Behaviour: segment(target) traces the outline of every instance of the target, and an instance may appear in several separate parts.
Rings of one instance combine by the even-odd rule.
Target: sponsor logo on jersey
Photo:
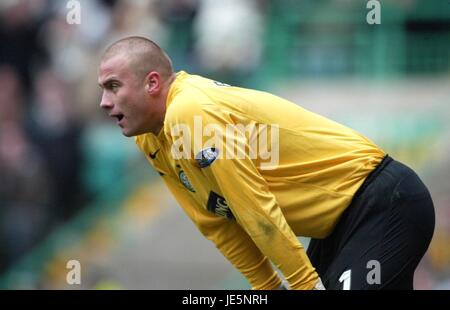
[[[200,168],[204,168],[210,166],[218,156],[219,154],[219,150],[213,147],[209,147],[211,148],[206,148],[202,150],[197,154],[195,158]]]
[[[194,192],[195,192],[195,190],[190,182],[187,177],[184,171],[182,169],[179,173],[179,177],[180,181],[189,191]]]
[[[155,159],[157,154],[160,150],[159,148],[158,150],[157,150],[153,153],[149,152],[149,155],[151,159]]]
[[[227,218],[231,220],[234,220],[235,218],[226,201],[225,198],[219,195],[213,191],[211,191],[209,195],[208,201],[207,204],[207,210],[219,216],[221,216]]]

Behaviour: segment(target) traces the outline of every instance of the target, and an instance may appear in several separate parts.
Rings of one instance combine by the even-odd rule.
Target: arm
[[[195,202],[178,182],[167,176],[164,180],[169,189],[175,197],[178,202],[191,219],[206,238],[214,242],[216,246],[221,252],[248,280],[254,289],[273,289],[281,286],[281,281],[277,274],[273,269],[269,260],[262,254],[249,237],[236,222],[214,215],[210,213],[200,206],[197,206]]]
[[[246,157],[242,159],[217,159],[210,167],[210,172],[217,181],[223,194],[227,200],[229,206],[240,225],[252,239],[264,255],[268,257],[283,272],[292,289],[312,289],[317,281],[318,276],[311,264],[303,247],[289,226],[274,196],[270,191],[267,184],[250,159]]]
[[[318,276],[311,264],[304,249],[291,229],[285,219],[275,197],[271,192],[265,180],[260,174],[253,161],[247,155],[242,159],[217,158],[210,166],[202,168],[202,172],[210,179],[216,181],[240,227],[253,242],[245,242],[249,244],[253,244],[282,271],[289,283],[292,289],[312,289],[318,280]],[[214,124],[222,127],[222,134],[226,135],[225,124],[234,124],[228,113],[213,109],[215,104],[208,102],[202,105],[191,101],[185,101],[178,104],[172,103],[172,111],[166,119],[166,133],[170,133],[170,128],[177,124],[187,124],[194,133],[194,116],[200,116],[204,126],[208,124]],[[228,137],[235,140],[235,144],[243,153],[248,146],[245,136]],[[191,140],[192,158],[194,158],[198,151],[195,144]],[[203,137],[202,146],[210,137]],[[233,242],[231,239],[224,242]],[[224,147],[221,152],[226,152]]]

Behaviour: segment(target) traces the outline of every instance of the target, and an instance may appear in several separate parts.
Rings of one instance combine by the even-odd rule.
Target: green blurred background
[[[162,46],[172,58],[176,69],[204,75],[226,83],[269,91],[289,99],[306,108],[348,125],[369,137],[393,157],[406,163],[417,171],[431,191],[436,209],[436,227],[433,242],[415,274],[416,289],[450,289],[450,30],[450,2],[438,0],[380,1],[381,23],[369,25],[366,19],[374,1],[354,0],[226,0],[153,0],[149,1],[101,0],[77,1],[81,9],[81,24],[67,24],[68,1],[32,0],[8,0],[0,3],[0,177],[0,288],[11,289],[247,289],[247,283],[189,221],[161,183],[160,179],[138,151],[132,139],[125,139],[99,108],[100,96],[96,72],[100,55],[107,45],[127,35],[141,35],[152,39]],[[68,285],[66,263],[73,259],[80,261],[82,274],[80,285]],[[306,247],[309,240],[301,238]]]

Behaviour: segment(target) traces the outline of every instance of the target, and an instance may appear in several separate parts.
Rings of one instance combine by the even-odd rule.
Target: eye
[[[107,83],[106,88],[114,92],[116,92],[120,86],[120,83],[113,81],[114,82]]]

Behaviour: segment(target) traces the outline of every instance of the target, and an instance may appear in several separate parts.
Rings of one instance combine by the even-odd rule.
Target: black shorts
[[[415,269],[428,248],[433,234],[435,222],[434,206],[429,191],[414,171],[403,164],[387,156],[366,179],[355,195],[350,205],[344,212],[331,235],[324,239],[312,239],[308,248],[307,253],[327,289],[413,289],[413,279]]]

